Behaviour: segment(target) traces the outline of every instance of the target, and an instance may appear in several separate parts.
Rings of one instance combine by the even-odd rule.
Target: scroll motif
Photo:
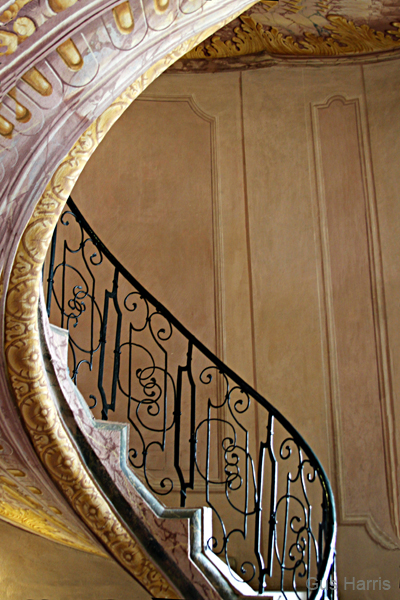
[[[255,21],[252,17],[243,15],[241,18],[242,24],[234,29],[234,35],[229,39],[223,40],[217,34],[185,55],[184,59],[205,59],[224,58],[254,54],[264,52],[274,55],[299,56],[335,56],[392,50],[400,47],[400,33],[399,24],[395,23],[392,30],[386,32],[376,31],[367,25],[359,26],[341,16],[329,15],[326,19],[330,22],[326,27],[326,36],[305,32],[300,38],[296,39],[291,35],[286,35],[277,28],[264,29],[263,25]]]

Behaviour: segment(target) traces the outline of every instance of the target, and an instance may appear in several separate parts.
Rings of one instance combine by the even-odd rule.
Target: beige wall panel
[[[253,279],[257,377],[257,389],[271,400],[306,438],[327,469],[328,455],[323,363],[321,353],[321,337],[315,245],[314,241],[312,203],[310,199],[310,182],[306,114],[302,96],[303,76],[301,69],[289,71],[279,68],[244,73],[244,115],[252,273]]]
[[[373,541],[364,528],[360,527],[339,527],[337,547],[338,567],[338,582],[339,600],[395,600],[399,593],[399,568],[398,553],[381,548]]]
[[[212,166],[211,146],[212,122],[197,114],[184,98],[173,101],[154,98],[136,101],[122,116],[99,147],[93,160],[88,163],[74,190],[74,198],[96,232],[117,258],[148,290],[215,351],[215,270],[218,258],[213,247],[213,205],[217,200],[212,193]]]
[[[384,294],[388,331],[387,345],[389,366],[391,370],[393,390],[393,405],[395,421],[393,427],[396,437],[398,464],[400,465],[399,451],[400,447],[400,321],[399,301],[400,295],[400,220],[399,181],[400,159],[400,74],[397,61],[378,65],[368,65],[363,68],[365,80],[370,138],[370,149],[373,162],[373,182],[376,198],[379,225],[381,257],[383,268]]]
[[[335,347],[331,343],[331,349],[337,353],[338,400],[340,404],[340,417],[339,446],[341,473],[341,514],[348,516],[370,513],[383,530],[391,531],[390,517],[386,487],[383,433],[374,320],[374,309],[371,295],[373,291],[373,275],[370,271],[368,232],[368,200],[364,183],[365,162],[358,100],[347,101],[337,98],[317,108],[324,204],[323,210],[326,216],[329,257],[325,269],[330,269],[331,285],[332,325]]]
[[[124,265],[194,333],[250,382],[252,378],[251,332],[248,293],[248,275],[243,198],[244,191],[240,107],[240,93],[237,75],[226,74],[216,78],[211,75],[194,76],[164,75],[120,119],[97,150],[94,159],[87,165],[72,194],[81,207],[85,206],[88,220]],[[107,207],[100,213],[95,208],[104,197]]]
[[[223,322],[223,356],[224,361],[251,384],[253,379],[253,368],[251,348],[251,317],[249,307],[249,293],[244,194],[245,190],[243,167],[240,84],[238,73],[221,73],[216,76],[212,74],[180,75],[167,74],[157,80],[150,88],[148,94],[190,94],[201,109],[216,119],[217,178],[214,183],[219,200],[219,237],[221,264],[221,311]]]

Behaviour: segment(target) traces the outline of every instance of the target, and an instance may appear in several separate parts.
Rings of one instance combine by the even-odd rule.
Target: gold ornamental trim
[[[105,112],[80,138],[56,171],[37,205],[20,241],[11,274],[7,293],[5,323],[5,352],[9,378],[22,419],[38,455],[47,471],[79,516],[108,550],[146,589],[153,597],[176,598],[176,593],[169,583],[147,557],[118,517],[93,481],[89,471],[81,461],[77,452],[65,429],[50,393],[41,355],[37,316],[40,284],[40,274],[52,233],[75,181],[89,158],[112,125],[133,100],[156,75],[162,65],[156,65],[150,74],[136,82],[116,101]]]
[[[37,487],[25,482],[26,473],[19,469],[1,468],[0,473],[0,518],[12,524],[46,538],[76,549],[103,557],[107,557],[107,554],[84,534],[73,530],[59,518],[62,512],[56,507],[48,505],[45,510],[41,501],[42,491]],[[19,485],[15,482],[19,479]]]
[[[322,57],[369,53],[387,51],[400,48],[400,23],[393,23],[395,29],[385,32],[376,31],[365,24],[359,26],[341,16],[328,14],[327,19],[330,23],[326,28],[330,35],[320,36],[310,33],[304,33],[302,38],[295,39],[292,35],[284,35],[277,28],[265,29],[250,16],[241,15],[242,24],[234,29],[234,34],[230,39],[222,40],[218,35],[214,35],[210,41],[205,41],[185,55],[184,59],[206,59],[229,58],[257,54],[264,52],[273,55]]]
[[[176,598],[178,594],[164,576],[146,555],[94,482],[87,467],[82,462],[78,453],[69,437],[51,396],[41,354],[38,320],[38,307],[42,268],[55,226],[77,179],[89,159],[110,128],[140,93],[167,68],[180,57],[239,14],[239,12],[178,46],[175,50],[156,63],[127,89],[82,135],[56,170],[34,210],[19,243],[10,276],[6,299],[5,316],[5,355],[10,384],[23,422],[38,455],[48,473],[78,515],[108,551],[153,597]],[[13,517],[19,518],[14,510]]]

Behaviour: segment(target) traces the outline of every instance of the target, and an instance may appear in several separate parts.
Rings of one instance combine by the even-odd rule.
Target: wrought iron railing
[[[203,345],[119,263],[91,229],[71,199],[54,234],[46,266],[48,315],[53,322],[69,330],[70,373],[96,416],[106,420],[110,418],[130,423],[129,463],[137,475],[154,494],[170,505],[212,507],[213,531],[206,548],[222,558],[234,579],[247,582],[260,593],[279,589],[285,599],[290,591],[300,599],[335,598],[334,551],[336,528],[334,500],[329,482],[317,457],[295,428],[269,403]],[[62,243],[56,244],[62,230]]]

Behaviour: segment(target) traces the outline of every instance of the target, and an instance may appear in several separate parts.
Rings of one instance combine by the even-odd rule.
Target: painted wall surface
[[[2,598],[9,600],[47,599],[66,600],[126,600],[131,597],[140,600],[148,600],[151,596],[121,568],[114,560],[95,556],[60,545],[0,521],[0,551],[1,555],[0,584]]]
[[[132,105],[106,137],[86,167],[72,195],[97,233],[115,254],[187,327],[284,413],[311,445],[331,478],[338,508],[338,581],[341,599],[391,598],[380,582],[389,581],[392,590],[398,589],[399,532],[398,465],[399,434],[394,424],[399,420],[400,349],[398,300],[400,281],[398,264],[400,217],[398,190],[400,106],[398,100],[400,78],[397,61],[365,66],[277,67],[239,73],[163,75]],[[266,429],[261,417],[257,433],[260,440]]]

